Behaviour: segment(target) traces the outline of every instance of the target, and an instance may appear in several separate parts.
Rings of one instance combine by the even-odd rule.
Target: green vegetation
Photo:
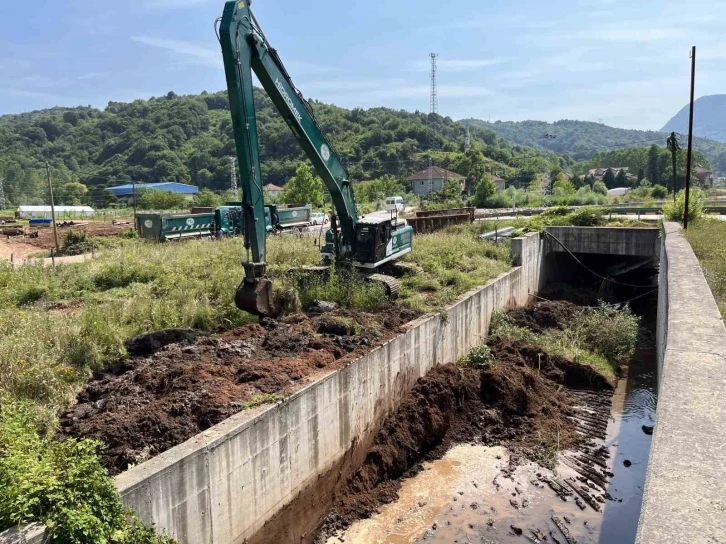
[[[610,183],[606,182],[608,188],[619,187],[640,186],[643,180],[647,180],[646,186],[659,185],[666,187],[672,191],[673,181],[672,153],[664,147],[653,144],[649,147],[634,147],[595,153],[588,162],[579,164],[573,170],[579,174],[585,174],[589,169],[598,168],[605,168],[628,167],[630,173],[633,177],[629,180],[613,178]],[[682,149],[677,152],[677,182],[679,188],[685,186],[686,172],[686,149]],[[694,150],[692,161],[692,176],[695,177],[696,168],[700,166],[710,168],[710,164],[707,158],[699,150]],[[722,144],[725,152],[726,144]]]
[[[279,198],[280,203],[297,204],[303,205],[310,204],[316,208],[323,205],[323,182],[321,178],[314,175],[312,168],[302,163],[297,169],[295,174],[285,186]]]
[[[547,150],[577,161],[587,161],[603,150],[627,147],[638,148],[656,143],[664,147],[668,134],[664,132],[631,130],[610,127],[600,123],[568,120],[563,120],[552,123],[539,121],[506,122],[498,121],[493,123],[472,119],[464,121],[470,125],[494,131],[498,136],[516,144]],[[721,165],[722,157],[726,160],[726,144],[709,139],[695,137],[694,148],[700,152],[720,170],[726,170],[726,161]],[[628,164],[602,164],[597,166],[631,166]],[[546,134],[555,136],[555,138],[542,138]],[[638,171],[631,168],[631,172],[635,175]]]
[[[228,100],[225,92],[180,96],[170,91],[166,96],[127,103],[110,102],[104,111],[86,107],[58,108],[0,117],[0,176],[5,177],[5,195],[13,205],[43,203],[46,199],[44,161],[51,162],[59,204],[81,201],[103,208],[115,200],[104,188],[132,181],[145,182],[174,181],[190,183],[219,192],[228,189],[231,167],[227,157],[235,154]],[[339,152],[353,180],[377,179],[387,175],[401,179],[426,166],[429,134],[433,125],[437,130],[439,150],[435,159],[438,165],[460,169],[474,181],[483,164],[496,172],[512,174],[520,168],[542,171],[537,161],[550,164],[551,154],[510,144],[500,139],[490,130],[473,127],[471,133],[473,148],[470,154],[480,154],[483,160],[474,169],[463,150],[466,128],[447,117],[382,108],[348,110],[313,101],[311,105],[319,123]],[[284,186],[306,157],[286,124],[263,91],[254,89],[260,132],[260,154],[263,182]]]
[[[415,309],[428,312],[441,308],[474,287],[483,285],[512,267],[508,248],[491,243],[478,241],[470,232],[453,229],[446,232],[416,236],[412,253],[404,257],[404,260],[415,263],[422,268],[423,272],[403,279],[400,297],[403,303]]]
[[[627,307],[621,308],[605,305],[598,308],[583,308],[576,312],[572,320],[561,329],[547,329],[541,333],[536,333],[527,328],[516,325],[505,312],[498,312],[493,316],[490,331],[490,338],[505,338],[538,346],[549,355],[563,357],[578,363],[592,367],[612,382],[615,377],[618,365],[623,358],[629,356],[635,348],[638,334],[639,320]]]
[[[493,355],[490,348],[486,344],[482,344],[471,349],[467,355],[460,358],[457,364],[463,366],[477,369],[481,369],[494,364]]]
[[[690,191],[688,207],[689,225],[697,222],[702,219],[705,214],[704,206],[705,204],[705,196],[704,192],[696,188],[692,188]],[[686,198],[686,191],[682,190],[677,194],[675,202],[669,202],[663,206],[664,218],[670,221],[674,221],[683,222],[686,208],[685,200]]]
[[[63,441],[51,440],[47,420],[26,401],[19,401],[0,391],[0,531],[19,523],[42,521],[52,533],[54,543],[63,544],[92,543],[107,544],[172,544],[172,539],[156,535],[153,529],[145,526],[130,512],[126,511],[111,479],[100,465],[97,454],[101,445],[95,441],[70,439]]]
[[[685,234],[702,266],[707,280],[721,312],[722,316],[726,319],[726,222],[705,219],[693,224],[689,223],[689,227]]]

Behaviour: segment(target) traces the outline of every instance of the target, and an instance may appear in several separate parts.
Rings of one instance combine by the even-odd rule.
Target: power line
[[[583,263],[556,237],[547,231],[544,231],[545,236],[549,236],[557,242],[576,262],[586,270],[603,281],[612,283],[628,287],[639,288],[652,288],[652,285],[641,285],[624,283],[601,275],[589,268]]]

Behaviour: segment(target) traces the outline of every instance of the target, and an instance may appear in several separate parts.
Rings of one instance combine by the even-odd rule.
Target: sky
[[[412,111],[429,111],[429,52],[438,53],[439,113],[457,119],[473,117],[489,121],[583,119],[623,128],[660,129],[689,99],[690,46],[697,46],[697,96],[726,93],[726,0],[676,2],[644,0],[582,0],[578,1],[482,0],[321,0],[303,3],[292,0],[253,0],[252,8],[271,45],[277,49],[295,83],[305,96],[348,108],[381,106]],[[93,0],[37,0],[30,5],[16,0],[0,0],[0,115],[57,106],[91,105],[103,109],[109,101],[128,101],[175,92],[182,95],[225,89],[222,60],[213,25],[225,6],[221,0],[124,0],[116,3]]]

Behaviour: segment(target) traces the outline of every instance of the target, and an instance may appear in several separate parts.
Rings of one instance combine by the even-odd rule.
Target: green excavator
[[[246,257],[243,262],[244,278],[236,291],[235,302],[239,309],[261,316],[274,316],[276,312],[270,280],[266,276],[266,244],[265,211],[258,145],[258,131],[253,93],[253,72],[296,137],[330,193],[334,210],[321,254],[323,266],[315,268],[320,270],[334,262],[339,268],[354,267],[372,281],[381,282],[392,297],[397,293],[397,281],[385,272],[392,273],[395,260],[412,250],[413,229],[394,215],[363,218],[358,216],[352,185],[339,155],[323,133],[309,104],[295,87],[276,51],[269,44],[250,8],[250,0],[226,2],[218,33],[223,56],[242,190],[242,220]]]

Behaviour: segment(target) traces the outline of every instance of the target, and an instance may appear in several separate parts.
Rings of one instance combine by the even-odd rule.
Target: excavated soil
[[[494,363],[480,370],[449,364],[437,367],[419,380],[396,411],[385,420],[362,466],[345,484],[334,500],[333,507],[324,520],[315,542],[325,542],[328,537],[346,529],[355,521],[369,517],[382,505],[396,500],[402,481],[421,470],[423,462],[438,459],[456,443],[476,443],[490,446],[505,445],[511,450],[514,464],[526,457],[537,460],[542,451],[573,448],[583,440],[573,424],[582,390],[612,389],[611,383],[588,368],[564,359],[543,357],[535,346],[502,340],[491,343]],[[565,327],[578,309],[570,303],[547,302],[508,312],[514,321],[535,330]]]
[[[127,347],[131,356],[116,367],[95,376],[78,396],[78,404],[61,418],[61,436],[96,438],[106,445],[101,461],[111,474],[119,474],[131,464],[140,462],[183,442],[245,408],[292,393],[311,381],[338,368],[401,332],[403,325],[417,316],[410,310],[393,305],[382,316],[344,310],[314,318],[299,313],[279,321],[267,320],[213,336],[201,336],[194,331],[182,330],[161,331],[129,340]]]

